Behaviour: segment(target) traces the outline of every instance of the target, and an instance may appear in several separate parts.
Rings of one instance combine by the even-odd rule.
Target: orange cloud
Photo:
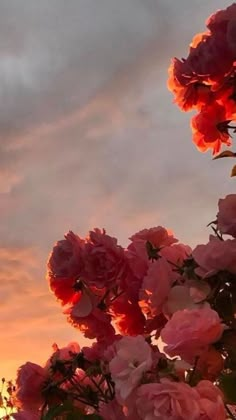
[[[56,341],[62,346],[73,339],[78,339],[78,333],[68,325],[59,305],[49,292],[47,284],[43,277],[42,272],[44,268],[42,264],[42,257],[36,248],[17,246],[19,247],[0,247],[0,335],[1,339],[0,352],[0,376],[13,377],[19,365],[29,360],[39,363],[44,363],[51,353],[51,344]]]

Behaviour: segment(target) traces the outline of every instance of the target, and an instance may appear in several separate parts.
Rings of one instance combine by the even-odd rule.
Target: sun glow
[[[12,418],[11,416],[15,411],[16,413],[15,396],[15,387],[12,381],[6,381],[3,377],[1,381],[0,396],[0,419],[3,420],[8,420]]]

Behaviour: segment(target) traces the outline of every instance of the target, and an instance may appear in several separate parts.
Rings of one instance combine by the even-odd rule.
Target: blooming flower
[[[123,401],[130,395],[133,390],[139,383],[144,373],[148,371],[152,364],[152,350],[145,340],[143,336],[137,336],[135,337],[124,337],[116,343],[115,342],[116,355],[109,363],[111,374],[116,386],[116,390]]]
[[[44,368],[34,363],[28,362],[19,368],[17,374],[16,385],[17,389],[16,396],[19,401],[21,406],[24,410],[35,411],[39,409],[43,402],[43,398],[42,393],[43,385],[48,376]]]
[[[48,369],[50,368],[52,364],[58,360],[68,360],[72,359],[75,355],[75,354],[79,353],[80,349],[80,347],[78,343],[76,342],[70,342],[67,346],[60,348],[59,348],[55,342],[53,345],[53,347],[54,351],[52,355],[48,360],[45,365],[45,368]]]
[[[83,274],[83,278],[87,285],[96,287],[97,289],[110,288],[118,284],[127,269],[125,256],[123,248],[117,244],[117,239],[106,234],[105,230],[94,229],[96,230],[90,232],[85,247],[85,266]]]
[[[200,419],[205,420],[226,420],[226,413],[224,407],[223,395],[221,391],[211,382],[207,380],[202,380],[196,385],[195,389],[198,393],[200,397],[199,403],[201,411],[201,415]]]
[[[147,251],[147,241],[152,245],[152,247],[158,251],[163,247],[168,246],[178,241],[173,235],[171,231],[166,230],[164,227],[159,226],[152,228],[148,229],[144,229],[138,232],[130,237],[131,242],[127,249],[127,255],[129,262],[130,266],[134,273],[137,278],[143,279],[143,278],[147,272],[149,266],[150,258]]]
[[[137,401],[136,399],[137,412],[142,420],[184,420],[188,419],[195,420],[199,420],[200,416],[199,397],[196,391],[187,384],[180,382],[174,382],[164,379],[159,383],[152,383],[141,385],[137,391]]]
[[[57,242],[53,249],[48,261],[48,270],[49,276],[63,278],[76,278],[80,273],[83,266],[83,258],[82,258],[84,242],[79,236],[70,231],[65,235],[65,239]]]
[[[217,272],[226,270],[232,273],[236,273],[236,239],[223,241],[216,237],[210,235],[210,240],[207,244],[203,245],[199,245],[194,249],[192,254],[194,259],[199,266],[195,271],[198,275],[204,278],[216,274]]]
[[[172,269],[172,275],[173,279],[178,280],[181,276],[177,269],[182,267],[184,261],[190,257],[192,250],[190,246],[180,243],[177,244],[174,244],[170,246],[163,247],[160,252],[160,255],[166,259],[170,265]]]
[[[74,287],[81,274],[82,269],[84,265],[84,257],[83,253],[84,245],[84,241],[77,235],[70,231],[69,233],[65,235],[65,239],[57,242],[53,249],[48,261],[47,268],[48,268],[47,277],[49,281],[50,289],[61,302],[63,305],[72,301],[74,297],[75,291]]]
[[[197,115],[192,118],[191,123],[192,130],[193,134],[193,141],[199,150],[203,152],[207,151],[208,149],[212,149],[214,154],[219,152],[222,144],[231,145],[231,141],[230,136],[228,132],[227,125],[228,122],[224,107],[214,102],[214,105],[208,106],[203,108]]]
[[[148,228],[150,229],[144,229],[136,233],[129,238],[132,242],[141,241],[145,243],[148,241],[151,242],[154,247],[157,248],[165,246],[168,246],[178,241],[173,235],[171,231],[166,229],[161,226],[157,226],[159,227]]]
[[[228,194],[224,199],[220,199],[218,203],[219,211],[217,215],[217,226],[221,233],[224,234],[228,234],[234,236],[232,237],[236,237],[236,194]]]
[[[209,344],[213,343],[219,340],[222,334],[224,329],[217,312],[208,307],[205,307],[200,309],[186,309],[175,312],[170,320],[166,324],[161,333],[161,339],[165,342],[164,350],[170,357],[179,356],[189,363],[192,363],[196,357],[201,355],[207,349]]]

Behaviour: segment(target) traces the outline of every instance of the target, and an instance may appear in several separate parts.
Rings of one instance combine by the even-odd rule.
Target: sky
[[[28,361],[44,364],[51,353],[51,346],[54,341],[61,347],[72,341],[84,342],[80,334],[67,323],[59,305],[49,291],[45,276],[48,255],[54,243],[62,238],[65,232],[72,230],[82,236],[95,227],[105,228],[108,234],[117,237],[121,245],[126,246],[131,235],[140,229],[161,225],[172,229],[180,241],[192,245],[207,242],[209,231],[205,226],[216,216],[218,199],[235,191],[235,179],[230,177],[231,160],[212,161],[210,153],[200,154],[193,145],[189,126],[190,114],[184,114],[172,103],[173,99],[166,86],[167,70],[172,56],[183,57],[187,55],[188,46],[194,34],[203,31],[206,18],[217,9],[226,7],[232,3],[222,0],[39,0],[0,0],[0,275],[0,377],[14,378],[17,367]]]

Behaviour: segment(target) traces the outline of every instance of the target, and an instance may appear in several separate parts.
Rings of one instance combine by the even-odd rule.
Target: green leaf
[[[236,153],[233,152],[229,150],[226,150],[222,152],[214,157],[213,160],[214,160],[226,157],[236,157]]]
[[[236,371],[234,371],[228,374],[222,374],[219,379],[219,386],[220,388],[223,392],[227,401],[227,403],[236,404]]]

